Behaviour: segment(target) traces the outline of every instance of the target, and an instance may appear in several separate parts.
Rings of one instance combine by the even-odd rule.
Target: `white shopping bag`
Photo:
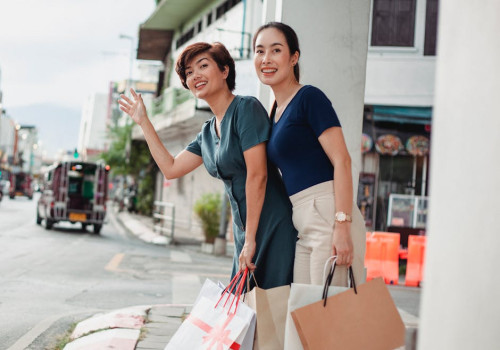
[[[321,300],[323,295],[324,285],[316,285],[292,283],[291,285],[290,294],[288,301],[288,310],[286,319],[284,349],[289,350],[304,350],[299,336],[291,315],[291,312],[297,309]],[[328,296],[330,296],[346,291],[348,287],[329,286],[328,289]],[[325,263],[325,271],[330,261],[333,260],[332,265],[332,269],[335,262],[334,256]]]
[[[230,302],[225,306],[223,301],[216,307],[217,303],[221,297],[223,289],[209,279],[207,279],[201,289],[190,315],[185,320],[164,349],[166,350],[195,350],[193,349],[222,350],[233,349],[250,350],[252,349],[255,330],[255,312],[245,304],[239,302],[235,313],[235,306],[229,310]]]

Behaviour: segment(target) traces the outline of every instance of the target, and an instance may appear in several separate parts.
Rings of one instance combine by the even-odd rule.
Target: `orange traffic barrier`
[[[376,277],[383,277],[386,284],[398,284],[399,274],[399,259],[400,237],[400,233],[380,232],[366,233],[366,239],[365,266],[367,270],[367,281],[368,281]]]
[[[408,254],[406,271],[405,284],[407,286],[418,286],[423,279],[423,269],[425,256],[426,242],[426,236],[410,235],[408,243]]]

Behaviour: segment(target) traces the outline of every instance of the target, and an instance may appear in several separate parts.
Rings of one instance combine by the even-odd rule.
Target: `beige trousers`
[[[298,240],[296,244],[296,249],[294,267],[294,283],[312,284],[319,285],[324,284],[324,267],[327,260],[332,254],[333,227],[336,223],[334,218],[335,212],[334,190],[333,181],[328,181],[308,188],[295,194],[290,197],[293,207],[293,223],[298,232]],[[354,257],[352,266],[356,284],[364,283],[365,278],[364,258],[365,254],[366,232],[364,220],[357,206],[353,203],[352,212],[351,234],[354,250]],[[347,286],[347,267],[337,265],[332,283],[336,286]]]

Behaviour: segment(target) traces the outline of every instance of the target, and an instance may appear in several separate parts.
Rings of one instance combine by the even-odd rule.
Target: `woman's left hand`
[[[351,224],[346,222],[340,224],[336,223],[333,234],[333,255],[337,257],[336,264],[341,265],[351,266],[353,261],[354,254],[353,249],[353,244],[350,231],[351,231]]]
[[[254,241],[246,241],[243,247],[239,257],[239,269],[241,270],[245,270],[245,268],[249,268],[250,272],[253,272],[256,268],[255,264],[251,263],[256,250],[256,242]]]

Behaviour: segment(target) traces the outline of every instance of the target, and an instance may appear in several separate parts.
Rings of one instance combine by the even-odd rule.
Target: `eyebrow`
[[[276,43],[274,43],[269,46],[273,47],[271,46],[277,46],[277,45],[281,46],[285,46],[284,45],[278,42]],[[257,47],[265,47],[261,44],[257,45],[255,46]]]
[[[199,63],[204,60],[208,60],[208,58],[204,57],[201,58],[195,62],[195,65]],[[189,66],[186,66],[185,70],[189,69],[191,68],[190,64]]]

